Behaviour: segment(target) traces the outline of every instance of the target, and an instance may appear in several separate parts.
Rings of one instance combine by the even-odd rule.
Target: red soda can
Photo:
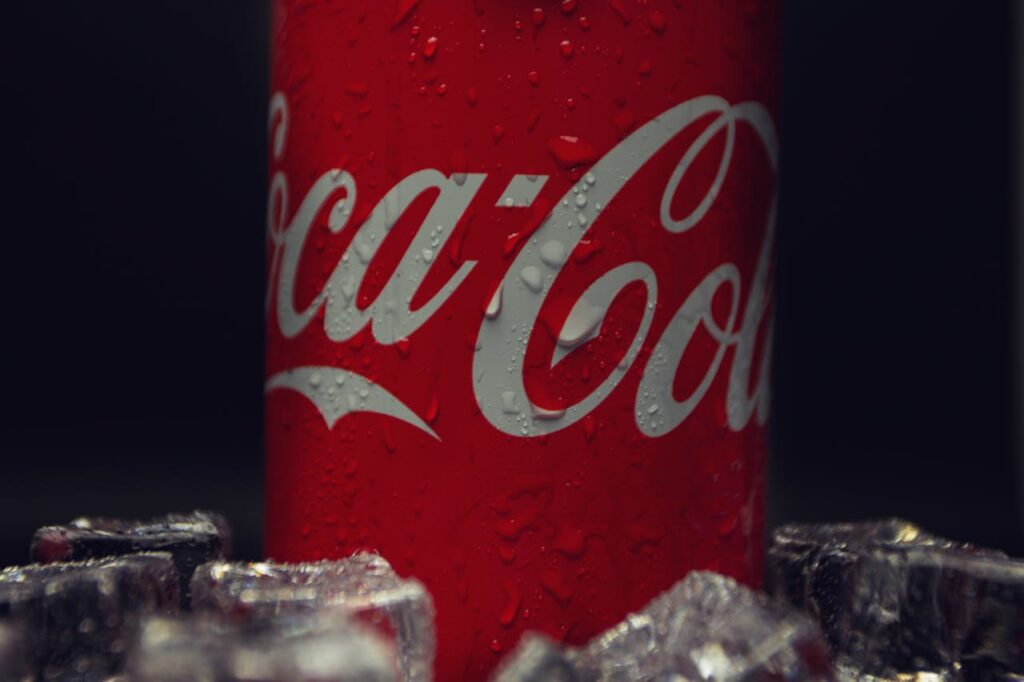
[[[280,561],[340,558],[360,549],[378,550],[401,574],[419,577],[431,591],[437,610],[437,680],[483,679],[525,630],[539,630],[570,643],[585,642],[694,569],[714,569],[752,584],[760,581],[769,384],[772,260],[776,213],[779,2],[751,0],[514,0],[274,0],[269,140],[266,426],[267,467],[266,552]]]

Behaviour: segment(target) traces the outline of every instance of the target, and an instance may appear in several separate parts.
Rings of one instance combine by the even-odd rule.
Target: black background
[[[0,241],[0,314],[4,402],[0,420],[0,564],[24,561],[32,528],[82,514],[147,515],[199,506],[224,509],[236,526],[241,554],[258,556],[261,519],[262,304],[268,15],[257,0],[7,1],[0,24]],[[772,521],[821,520],[901,514],[944,533],[1023,553],[1014,434],[1013,284],[1013,54],[1009,2],[787,0],[784,38],[783,183],[777,285]]]

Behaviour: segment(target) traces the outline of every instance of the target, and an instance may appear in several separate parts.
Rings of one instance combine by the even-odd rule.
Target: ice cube
[[[431,680],[435,647],[432,600],[424,586],[418,581],[398,577],[386,560],[376,554],[360,553],[343,560],[296,564],[212,562],[202,566],[194,574],[192,585],[194,611],[225,614],[241,619],[257,620],[278,614],[335,609],[371,624],[394,638],[402,679],[408,682],[425,682]]]
[[[693,572],[618,625],[592,640],[578,655],[577,663],[586,675],[606,682],[685,679],[690,681],[707,680],[775,679],[828,680],[831,676],[828,652],[815,626],[804,616],[740,585],[730,578],[707,572]]]
[[[189,601],[189,582],[196,567],[205,562],[229,557],[231,548],[231,530],[224,517],[214,512],[196,511],[189,514],[173,514],[145,521],[101,518],[79,518],[64,526],[43,527],[36,531],[31,546],[32,559],[37,562],[74,561],[150,551],[170,552],[181,577],[181,590],[182,606],[187,608]]]
[[[130,655],[128,664],[129,678],[134,682],[279,682],[394,682],[397,678],[393,652],[386,641],[369,629],[352,622],[342,613],[298,613],[242,623],[213,616],[194,615],[188,618],[151,618],[146,621]]]
[[[844,677],[872,676],[884,679],[928,675],[943,679],[987,679],[998,673],[1024,670],[1024,562],[1010,560],[1002,553],[936,537],[902,520],[869,523],[812,526],[791,524],[776,531],[768,555],[767,588],[805,609],[823,625]]]
[[[579,675],[565,650],[545,636],[537,633],[526,633],[515,650],[506,657],[492,678],[492,682],[581,682]]]
[[[26,638],[22,629],[10,624],[0,622],[0,682],[21,682],[29,677],[30,671]]]
[[[918,671],[910,673],[896,673],[886,676],[879,676],[866,674],[857,669],[844,665],[837,665],[836,672],[837,682],[957,682],[963,678],[948,671],[933,672],[925,671]],[[983,678],[991,681],[994,678]]]
[[[69,680],[92,679],[116,673],[122,665],[127,642],[142,615],[154,613],[172,613],[179,608],[179,578],[170,555],[166,553],[147,553],[109,559],[7,568],[0,572],[0,619],[24,629],[31,656],[43,680]]]

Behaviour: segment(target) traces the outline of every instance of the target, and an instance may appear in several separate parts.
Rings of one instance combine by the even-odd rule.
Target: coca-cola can
[[[694,569],[713,569],[756,584],[761,570],[772,307],[772,255],[776,226],[779,2],[770,0],[566,0],[562,1],[274,0],[269,145],[266,413],[266,552],[280,561],[338,558],[363,548],[378,551],[401,573],[424,581],[437,605],[438,680],[482,679],[525,630],[537,630],[579,644],[608,627]]]

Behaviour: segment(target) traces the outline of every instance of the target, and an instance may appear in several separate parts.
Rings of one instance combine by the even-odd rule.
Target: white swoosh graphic
[[[439,437],[428,425],[400,400],[383,388],[357,373],[345,369],[329,366],[305,366],[283,371],[269,378],[265,385],[265,392],[281,389],[291,389],[301,394],[314,404],[330,430],[344,416],[351,413],[370,412],[389,416],[414,426],[440,441]]]

